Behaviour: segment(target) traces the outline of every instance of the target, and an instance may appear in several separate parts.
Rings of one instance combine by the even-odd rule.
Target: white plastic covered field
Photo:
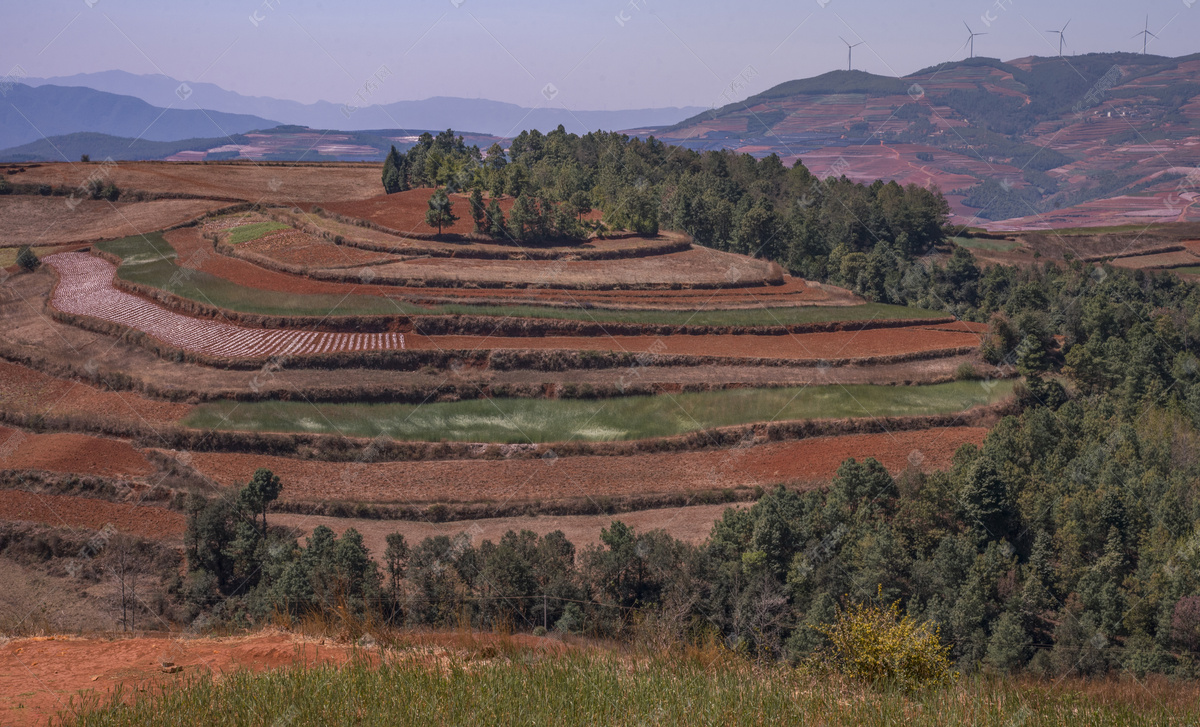
[[[309,355],[352,351],[401,350],[406,347],[403,333],[335,333],[274,329],[258,329],[182,315],[133,295],[117,290],[112,283],[116,267],[104,260],[79,251],[49,255],[44,261],[58,272],[60,281],[50,303],[63,312],[93,317],[144,332],[169,345],[193,352],[229,358],[256,358],[287,355]]]

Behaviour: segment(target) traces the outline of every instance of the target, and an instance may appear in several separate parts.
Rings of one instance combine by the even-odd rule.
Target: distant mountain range
[[[235,94],[210,84],[184,84],[164,76],[141,76],[115,71],[16,84],[0,102],[0,149],[0,161],[53,161],[88,153],[95,158],[146,159],[381,160],[388,146],[409,147],[423,130],[464,129],[468,143],[485,146],[526,129],[549,130],[561,123],[570,131],[623,130],[695,149],[732,149],[760,157],[777,153],[788,166],[798,158],[819,177],[834,174],[866,182],[879,178],[942,188],[958,221],[1001,229],[1200,220],[1200,54],[1178,58],[1116,53],[1012,60],[977,58],[922,70],[901,79],[845,70],[787,82],[740,101],[707,111],[696,108],[571,113],[558,109],[529,109],[491,101],[439,98],[354,109],[331,103],[308,104]]]
[[[286,124],[301,125],[317,129],[338,129],[352,131],[393,128],[444,130],[450,128],[506,137],[514,136],[524,129],[551,130],[562,124],[568,131],[579,134],[597,130],[619,130],[671,124],[701,111],[701,107],[640,109],[613,111],[570,111],[548,101],[546,107],[530,108],[490,100],[441,97],[379,105],[366,105],[349,99],[346,104],[323,101],[310,104],[259,96],[245,96],[209,83],[188,83],[162,75],[140,75],[115,70],[42,79],[22,79],[24,83],[34,86],[48,85],[82,87],[137,98],[153,106],[175,109],[203,109],[233,114],[252,115]],[[72,131],[99,131],[80,128]]]
[[[93,132],[150,141],[172,141],[195,137],[222,137],[251,130],[277,126],[279,122],[256,116],[190,108],[158,108],[140,99],[86,88],[46,85],[35,87],[14,83],[0,100],[0,150],[49,137],[77,132]]]
[[[776,153],[788,164],[799,157],[817,175],[841,174],[861,182],[880,178],[941,187],[960,221],[999,227],[1039,227],[1200,219],[1200,54],[1177,58],[1121,53],[1100,53],[1060,58],[1029,57],[1011,61],[977,58],[922,70],[900,79],[855,71],[839,71],[785,83],[719,109],[703,112],[673,125],[643,131],[663,141],[696,149],[729,148],[760,156]]]

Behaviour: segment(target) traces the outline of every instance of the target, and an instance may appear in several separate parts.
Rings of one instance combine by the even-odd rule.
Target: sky
[[[440,96],[493,99],[531,107],[554,105],[579,110],[721,105],[787,81],[846,67],[847,50],[839,36],[854,44],[854,68],[893,77],[966,56],[967,22],[976,33],[975,54],[1005,59],[1058,53],[1057,37],[1044,31],[1068,21],[1066,53],[1141,50],[1141,40],[1132,37],[1149,18],[1151,52],[1175,57],[1200,51],[1200,0],[922,0],[420,0],[354,0],[0,0],[0,76],[15,68],[32,77],[49,77],[116,69],[142,74],[161,73],[183,81],[213,83],[240,93],[311,102],[319,100],[344,103],[369,86],[370,102],[386,103]]]

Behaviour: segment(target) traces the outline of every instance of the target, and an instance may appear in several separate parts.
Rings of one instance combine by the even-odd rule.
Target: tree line
[[[726,150],[701,152],[612,132],[567,133],[561,126],[552,132],[522,131],[505,150],[496,142],[485,152],[466,144],[449,129],[435,136],[425,133],[406,153],[391,149],[383,165],[383,187],[388,194],[418,187],[441,187],[451,191],[486,193],[493,201],[503,196],[514,198],[523,218],[543,221],[495,226],[495,213],[476,226],[474,231],[531,240],[546,234],[562,239],[581,239],[588,229],[573,226],[581,213],[599,207],[605,227],[653,235],[662,227],[688,232],[699,244],[774,260],[800,275],[839,282],[843,278],[842,261],[847,255],[868,253],[883,245],[905,256],[921,255],[943,240],[950,209],[938,191],[881,182],[865,185],[849,181],[840,165],[837,173],[821,180],[798,161],[787,168],[776,154],[760,159]]]

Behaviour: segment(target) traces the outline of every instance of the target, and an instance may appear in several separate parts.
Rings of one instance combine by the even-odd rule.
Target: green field
[[[632,440],[676,435],[717,427],[757,422],[854,417],[881,417],[951,413],[999,401],[1012,393],[1012,381],[989,382],[964,381],[924,386],[819,386],[765,389],[743,389],[673,395],[620,397],[605,399],[536,399],[502,398],[424,404],[364,403],[313,404],[293,401],[215,402],[198,406],[182,423],[200,429],[338,434],[354,437],[373,437],[384,434],[402,441],[460,441],[505,443]]]
[[[270,233],[281,230],[289,229],[289,226],[278,222],[270,221],[265,221],[245,225],[231,229],[228,236],[228,241],[232,244],[239,244],[259,239]]]
[[[1009,252],[1021,247],[1021,243],[1014,241],[995,240],[980,238],[956,237],[952,239],[957,246],[973,250],[977,249],[998,252]]]
[[[252,289],[198,270],[180,267],[174,250],[159,232],[96,244],[96,248],[122,258],[123,262],[118,269],[118,277],[124,280],[166,290],[183,298],[238,312],[272,315],[320,316],[333,315],[394,315],[414,312],[416,306],[401,306],[393,301],[375,296],[293,294]]]
[[[71,725],[296,725],[590,725],[813,725],[882,727],[886,725],[980,725],[1012,727],[1197,724],[1200,708],[1188,699],[1190,688],[1173,697],[1161,684],[1128,686],[1114,680],[1095,687],[1081,682],[989,677],[966,677],[952,687],[915,692],[861,687],[832,676],[811,676],[791,668],[758,666],[724,653],[710,655],[652,654],[643,659],[577,652],[563,656],[503,646],[498,657],[434,656],[421,652],[384,655],[378,668],[359,658],[345,666],[296,667],[255,674],[244,669],[216,678],[206,673],[142,690],[118,692],[100,706],[93,697],[75,706],[64,722]]]
[[[178,267],[175,250],[158,233],[97,243],[96,248],[124,259],[117,275],[122,279],[166,290],[184,298],[239,312],[269,315],[321,316],[334,315],[429,315],[450,314],[672,325],[764,326],[847,321],[943,317],[946,313],[924,309],[873,303],[848,307],[808,306],[707,311],[635,311],[527,306],[501,306],[454,304],[423,306],[377,296],[355,295],[348,296],[281,293],[248,288],[203,272]]]

